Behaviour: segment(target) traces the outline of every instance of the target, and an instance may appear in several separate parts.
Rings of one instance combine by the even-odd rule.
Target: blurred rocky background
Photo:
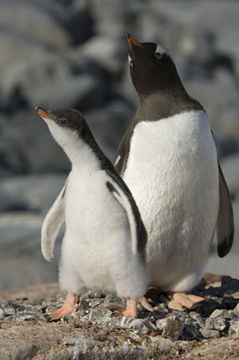
[[[8,288],[57,280],[57,257],[51,265],[42,258],[40,247],[40,230],[42,219],[63,185],[70,163],[51,137],[44,123],[33,112],[34,105],[50,108],[63,106],[78,108],[84,113],[95,136],[105,153],[113,159],[118,144],[135,110],[137,99],[128,75],[126,32],[130,32],[141,41],[154,41],[166,48],[175,60],[180,74],[190,94],[200,100],[207,110],[216,137],[219,157],[233,198],[235,222],[237,228],[233,250],[224,260],[212,255],[208,267],[210,271],[239,276],[238,252],[239,200],[239,51],[238,42],[239,2],[230,0],[186,1],[173,0],[25,0],[0,0],[0,230],[0,288]],[[55,254],[59,254],[59,245]]]

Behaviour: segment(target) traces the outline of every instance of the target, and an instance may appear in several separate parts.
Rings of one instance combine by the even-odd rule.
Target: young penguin
[[[148,233],[147,254],[147,260],[151,285],[171,293],[172,300],[169,304],[170,308],[180,309],[184,306],[190,308],[202,298],[184,294],[196,285],[202,276],[209,254],[215,231],[217,231],[218,253],[221,258],[228,253],[232,245],[234,229],[231,203],[227,186],[217,158],[216,149],[206,112],[200,103],[188,95],[179,77],[173,60],[162,47],[153,43],[140,43],[133,37],[129,35],[128,42],[130,50],[129,59],[130,74],[139,98],[139,105],[135,115],[119,146],[116,162],[116,167],[131,191],[139,208],[140,212]]]
[[[107,291],[115,291],[121,297],[127,298],[127,307],[123,315],[133,317],[137,316],[136,301],[143,296],[147,288],[147,274],[145,264],[145,247],[147,239],[147,234],[134,200],[129,190],[110,162],[101,151],[80,112],[73,109],[60,109],[48,112],[39,107],[35,107],[37,112],[47,124],[52,135],[68,156],[72,164],[72,168],[65,185],[49,211],[43,223],[41,243],[43,256],[49,261],[53,258],[53,250],[56,237],[64,221],[66,227],[62,247],[59,271],[59,278],[60,288],[68,292],[64,306],[49,315],[53,318],[59,318],[71,314],[75,311],[78,297],[86,288],[95,288]]]

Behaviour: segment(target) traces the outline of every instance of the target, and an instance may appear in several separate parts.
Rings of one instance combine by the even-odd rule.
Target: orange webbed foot
[[[126,309],[121,315],[126,317],[135,318],[137,317],[137,304],[136,300],[129,298],[126,301]]]
[[[65,316],[70,316],[75,313],[75,312],[77,308],[78,295],[72,293],[68,293],[66,297],[65,301],[61,308],[60,308],[53,312],[49,313],[48,314],[49,317],[53,319],[59,319],[64,317]]]

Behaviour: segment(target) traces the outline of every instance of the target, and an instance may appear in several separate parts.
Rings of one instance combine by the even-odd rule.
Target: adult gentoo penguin
[[[68,292],[65,302],[61,308],[49,315],[53,318],[59,318],[71,314],[75,311],[78,297],[86,288],[94,288],[109,291],[114,291],[121,297],[127,298],[127,307],[123,315],[133,317],[137,316],[136,300],[140,300],[147,288],[147,273],[145,263],[145,247],[147,239],[147,234],[135,202],[129,190],[110,162],[99,148],[84,118],[79,111],[72,109],[59,109],[49,112],[39,107],[35,107],[37,113],[43,118],[55,140],[63,149],[72,163],[72,169],[68,177],[67,182],[49,211],[43,223],[41,242],[43,256],[49,261],[53,258],[54,245],[58,232],[65,221],[66,228],[62,244],[59,278],[60,288]]]
[[[147,258],[150,280],[150,285],[158,287],[164,291],[173,293],[169,307],[180,309],[183,305],[189,308],[202,298],[184,294],[192,289],[202,277],[209,254],[215,232],[217,233],[218,253],[221,258],[229,252],[232,245],[234,230],[232,208],[227,186],[217,158],[216,148],[206,112],[200,103],[188,95],[181,81],[172,58],[162,47],[153,43],[141,43],[129,34],[128,38],[130,75],[139,98],[139,105],[128,129],[123,137],[119,146],[115,166],[130,189],[138,206],[148,234],[147,253]]]

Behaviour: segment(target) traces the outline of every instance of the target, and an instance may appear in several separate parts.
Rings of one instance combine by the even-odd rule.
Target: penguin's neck
[[[169,91],[161,91],[155,92],[146,96],[139,96],[140,103],[136,113],[136,117],[137,121],[150,121],[164,119],[183,112],[193,110],[202,109],[201,104],[189,96],[186,91],[181,85],[177,88],[172,89]]]
[[[80,140],[76,141],[68,142],[63,148],[68,157],[71,162],[73,171],[77,169],[81,171],[81,172],[85,171],[86,172],[92,172],[100,169],[101,165],[99,160],[94,152],[90,147],[88,144],[86,144],[83,140]]]

